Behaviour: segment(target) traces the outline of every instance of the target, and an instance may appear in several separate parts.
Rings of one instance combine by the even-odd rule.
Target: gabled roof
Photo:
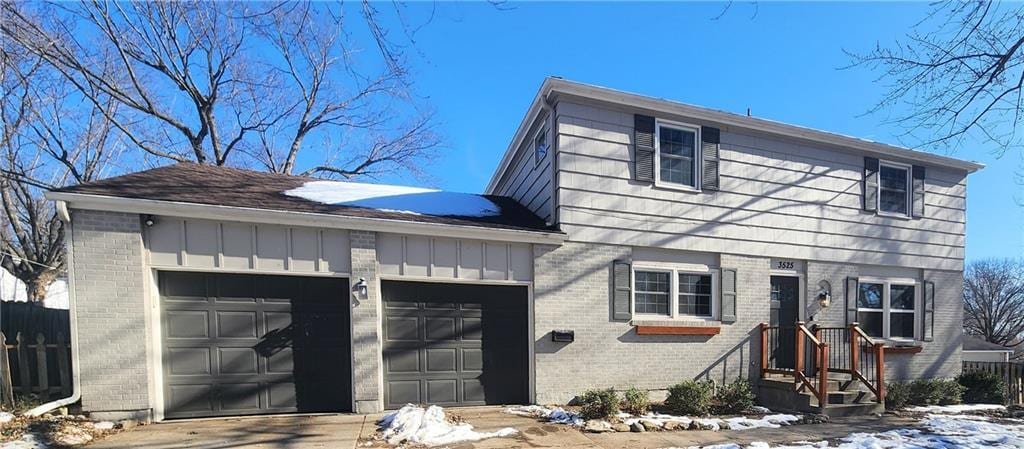
[[[989,342],[980,337],[971,335],[964,335],[962,350],[979,351],[994,351],[1013,352],[1013,349],[994,343]]]
[[[370,219],[397,222],[410,222],[544,233],[558,233],[540,218],[511,198],[500,196],[447,192],[407,187],[326,181],[317,179],[190,163],[166,166],[59,189],[47,195],[54,200],[70,200],[74,198],[98,197],[143,200],[181,204],[224,206],[228,208],[254,209]]]
[[[725,127],[732,127],[799,139],[811,142],[833,146],[839,149],[884,158],[894,158],[965,171],[969,173],[984,168],[983,164],[935,154],[820,130],[759,118],[648,96],[548,76],[544,81],[511,141],[502,160],[493,175],[485,191],[491,192],[506,171],[513,158],[516,149],[544,104],[561,95],[588,99],[620,105],[649,112],[682,116]]]

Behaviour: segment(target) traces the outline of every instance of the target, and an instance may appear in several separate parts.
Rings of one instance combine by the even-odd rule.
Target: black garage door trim
[[[300,412],[324,412],[347,411],[351,410],[351,358],[348,280],[336,278],[178,272],[166,271],[158,274],[161,309],[161,340],[165,418],[182,418]]]
[[[523,286],[479,285],[394,281],[382,281],[383,310],[383,334],[384,390],[385,408],[392,409],[411,403],[459,406],[497,404],[518,404],[528,402],[528,331],[527,288]]]

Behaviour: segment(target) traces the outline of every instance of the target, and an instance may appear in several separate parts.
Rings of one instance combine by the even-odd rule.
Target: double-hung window
[[[699,178],[699,167],[698,162],[700,158],[698,140],[699,128],[659,122],[657,126],[657,177],[658,184],[669,186],[679,186],[697,189]]]
[[[658,316],[667,318],[678,317],[688,317],[711,318],[713,314],[714,297],[713,276],[710,272],[693,272],[675,269],[654,269],[636,268],[634,272],[634,299],[633,303],[634,313],[638,315]]]
[[[902,215],[909,215],[910,207],[910,167],[903,165],[885,162],[881,162],[879,166],[879,181],[878,210],[883,213]]]
[[[916,290],[916,284],[908,281],[862,280],[859,284],[859,290],[857,300],[857,318],[861,327],[868,335],[879,338],[911,340],[915,338],[916,308],[917,301]]]

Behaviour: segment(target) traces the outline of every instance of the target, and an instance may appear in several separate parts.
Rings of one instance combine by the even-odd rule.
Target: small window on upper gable
[[[535,136],[534,141],[535,164],[539,164],[546,156],[550,145],[548,141],[548,131],[546,127],[542,127]]]

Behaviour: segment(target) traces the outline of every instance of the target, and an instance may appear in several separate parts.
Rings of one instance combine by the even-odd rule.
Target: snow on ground
[[[25,434],[20,439],[2,443],[0,443],[0,449],[48,449],[48,446],[42,442],[33,434]]]
[[[957,404],[959,405],[933,406],[920,406],[907,408],[906,411],[942,414],[959,414],[968,412],[1005,410],[1005,406],[994,404]]]
[[[11,422],[15,417],[16,416],[8,412],[0,412],[0,424]]]
[[[426,409],[412,404],[408,404],[397,411],[387,414],[377,423],[382,432],[382,438],[390,444],[395,445],[406,443],[422,444],[428,446],[435,446],[453,444],[461,442],[474,441],[495,437],[505,437],[514,435],[519,432],[512,428],[506,428],[490,433],[475,432],[472,425],[465,423],[455,423],[449,422],[442,408],[437,406],[431,406]]]
[[[500,207],[481,195],[443,191],[411,187],[332,181],[310,181],[283,194],[325,204],[359,207],[416,215],[483,217],[500,215]]]
[[[840,440],[833,446],[826,441],[816,442],[801,442],[777,445],[770,445],[764,442],[756,442],[745,445],[746,449],[822,449],[826,448],[847,449],[996,449],[1024,448],[1024,425],[1000,424],[977,419],[968,419],[962,416],[941,416],[935,415],[921,420],[921,428],[903,428],[877,433],[854,433]],[[742,445],[730,443],[702,447],[702,449],[744,449]]]
[[[679,429],[688,429],[694,421],[703,428],[717,431],[724,427],[723,424],[727,424],[729,429],[736,430],[744,430],[760,428],[775,428],[800,422],[800,416],[784,414],[772,414],[759,418],[738,417],[725,419],[713,418],[697,418],[649,412],[638,416],[620,412],[617,416],[624,424],[631,425],[638,422],[649,422],[663,428],[667,422],[676,422]],[[536,405],[506,407],[506,413],[543,419],[551,423],[566,424],[582,427],[585,421],[577,414],[566,411],[559,407],[548,407]],[[756,413],[771,411],[762,407]]]

